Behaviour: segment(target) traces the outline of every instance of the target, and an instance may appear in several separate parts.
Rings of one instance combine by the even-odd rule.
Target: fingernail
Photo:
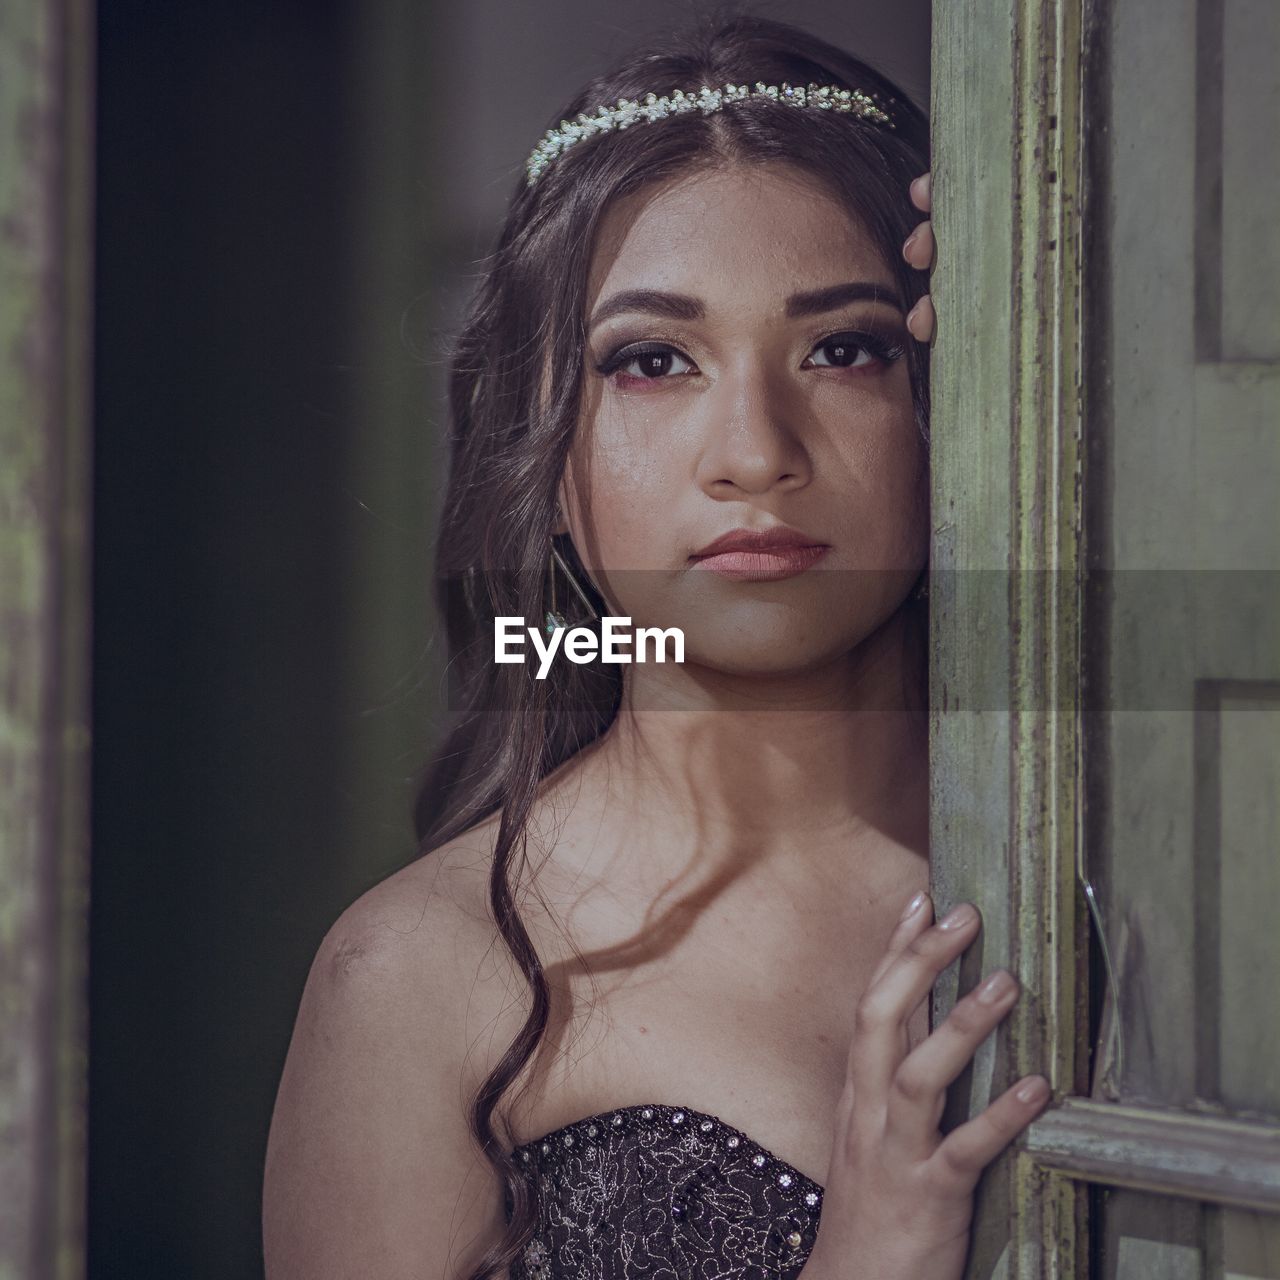
[[[972,905],[965,903],[954,908],[939,924],[940,929],[956,929],[972,922],[977,919],[977,911]]]
[[[919,891],[911,900],[904,911],[900,922],[904,922],[912,917],[923,906],[929,895],[923,891]]]
[[[904,259],[910,262],[910,252],[919,235],[919,230],[913,231],[904,243],[903,250]]]
[[[1015,1097],[1021,1102],[1026,1103],[1039,1102],[1048,1096],[1050,1089],[1048,1082],[1041,1077],[1037,1077],[1024,1083],[1015,1090]]]
[[[910,185],[910,190],[913,195],[922,196],[929,176],[927,175],[921,175],[912,181]]]
[[[1005,971],[997,971],[984,982],[978,990],[978,1002],[989,1005],[997,1003],[1014,989],[1015,984],[1011,975]]]

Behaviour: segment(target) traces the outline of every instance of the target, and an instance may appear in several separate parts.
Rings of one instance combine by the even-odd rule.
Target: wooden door
[[[985,912],[985,935],[936,994],[935,1022],[983,970],[1009,963],[1027,987],[1019,1007],[955,1088],[946,1124],[973,1113],[1021,1073],[1046,1071],[1056,1100],[982,1186],[970,1275],[1271,1280],[1280,1276],[1280,723],[1280,228],[1279,9],[1264,0],[1056,0],[1051,4],[934,5],[934,116],[939,331],[934,392],[934,865],[940,899],[973,898]]]

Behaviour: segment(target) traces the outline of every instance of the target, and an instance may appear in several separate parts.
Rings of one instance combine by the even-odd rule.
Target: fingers
[[[903,256],[909,265],[919,270],[930,270],[936,258],[936,244],[931,221],[922,221],[903,244]],[[931,298],[926,293],[909,312],[906,323],[908,330],[916,340],[926,344],[932,342],[936,327],[936,318]],[[926,172],[911,183],[909,188],[912,204],[923,212],[931,212],[931,172]]]
[[[894,1074],[908,1051],[906,1022],[931,989],[938,975],[970,944],[979,929],[980,917],[975,907],[966,903],[959,906],[935,926],[918,931],[868,986],[858,1004],[850,1053],[850,1067],[856,1089],[886,1101]]]
[[[869,979],[867,986],[868,991],[879,981],[882,976],[898,959],[909,944],[932,923],[933,915],[933,904],[927,892],[921,891],[913,896],[907,903],[890,939],[883,957]],[[855,1034],[851,1039],[846,1073],[852,1078],[854,1071],[854,1052],[860,1038]]]
[[[1007,970],[999,969],[957,1003],[940,1026],[902,1061],[893,1079],[886,1119],[886,1133],[916,1158],[927,1159],[938,1143],[937,1129],[947,1086],[960,1076],[982,1043],[1014,1006],[1020,993],[1020,984]]]
[[[936,248],[930,221],[921,222],[904,243],[903,250],[904,259],[913,267],[923,270],[932,267]]]
[[[953,1130],[939,1146],[931,1159],[938,1164],[943,1173],[965,1185],[973,1185],[985,1167],[993,1161],[1044,1108],[1051,1098],[1051,1088],[1043,1076],[1034,1075],[1023,1078],[993,1102],[976,1117]]]
[[[900,919],[891,936],[884,955],[868,981],[868,987],[874,984],[893,963],[910,942],[932,923],[933,915],[932,902],[927,892],[921,891],[908,902]]]
[[[931,342],[935,333],[936,318],[931,298],[928,294],[922,296],[908,314],[906,320],[908,331],[919,341],[925,343]]]
[[[931,212],[931,170],[913,180],[909,188],[910,196],[914,206],[924,212]]]

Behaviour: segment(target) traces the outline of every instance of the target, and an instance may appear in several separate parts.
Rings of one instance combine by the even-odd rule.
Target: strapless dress
[[[537,1212],[537,1229],[508,1274],[517,1280],[794,1280],[807,1260],[817,1232],[824,1188],[720,1118],[685,1107],[653,1103],[631,1105],[583,1118],[516,1148],[513,1155],[529,1182]],[[508,1196],[507,1221],[513,1212]]]

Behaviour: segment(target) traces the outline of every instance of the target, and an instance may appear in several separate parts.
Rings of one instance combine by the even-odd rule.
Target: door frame
[[[90,554],[95,16],[92,0],[8,0],[0,39],[0,1077],[0,1274],[34,1280],[77,1280],[84,1275],[90,698]]]

